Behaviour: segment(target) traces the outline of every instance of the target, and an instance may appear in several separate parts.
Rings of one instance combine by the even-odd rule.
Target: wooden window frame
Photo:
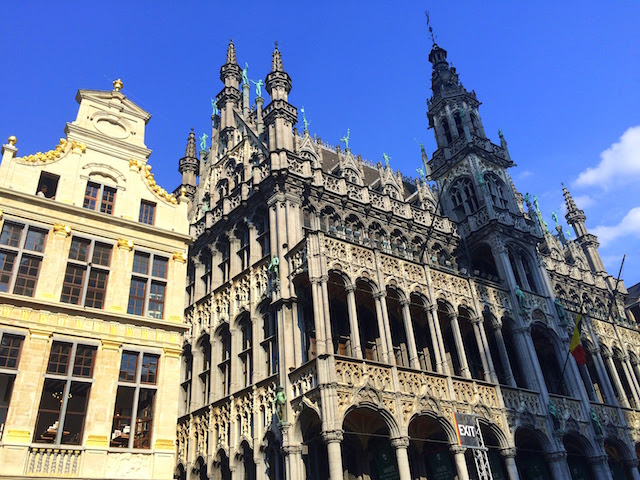
[[[5,391],[5,397],[8,401],[6,406],[0,405],[0,440],[2,439],[5,423],[11,404],[11,400],[13,389],[18,371],[22,350],[24,343],[25,337],[24,333],[11,330],[4,330],[0,329],[0,353],[5,349],[6,355],[2,357],[7,359],[5,365],[0,365],[0,377],[7,377],[7,391]],[[10,353],[16,349],[15,344],[4,345],[5,339],[9,338],[15,340],[19,340],[19,344],[17,347],[17,355],[13,358]],[[8,365],[11,359],[15,359],[15,365],[11,366]]]
[[[65,269],[62,290],[60,298],[60,302],[97,309],[104,309],[106,301],[111,258],[113,254],[114,245],[99,239],[94,239],[77,236],[73,236],[67,260],[67,264]],[[110,247],[110,252],[106,266],[105,264],[95,262],[96,248],[97,245]],[[85,259],[76,258],[72,258],[73,248],[74,242],[88,242]],[[100,288],[91,285],[94,273],[97,275],[104,275],[104,287]],[[71,271],[82,272],[80,283],[68,282],[67,277]],[[101,292],[104,295],[100,306],[96,306],[95,296],[89,295]],[[73,289],[80,289],[79,295],[72,295]],[[69,288],[69,293],[65,294],[65,288]],[[69,301],[73,298],[77,298],[77,302]],[[89,297],[93,299],[88,302]]]
[[[150,225],[154,225],[156,214],[155,216],[157,203],[142,199],[140,204],[139,221],[141,223]]]
[[[164,318],[167,293],[167,288],[169,272],[169,258],[161,254],[153,253],[137,249],[134,253],[134,264],[132,268],[132,274],[129,292],[127,314],[136,315],[158,319]],[[145,272],[135,270],[135,261],[136,255],[145,256],[148,258]],[[154,275],[156,260],[161,260],[165,262],[165,277]],[[139,282],[144,284],[144,296],[132,295],[132,289],[134,282]],[[131,299],[142,300],[142,312],[137,314],[131,306]],[[163,289],[161,302],[153,297],[153,291],[154,287]],[[150,314],[157,311],[157,305],[160,305],[160,316]],[[155,306],[152,310],[151,306]]]
[[[115,205],[115,201],[117,192],[117,188],[95,182],[89,180],[86,185],[83,203],[83,208],[104,213],[109,215],[113,215]],[[89,188],[93,188],[92,194],[95,190],[95,196],[89,193]]]
[[[1,265],[0,276],[8,280],[1,283],[6,285],[6,293],[10,292],[17,295],[31,297],[35,296],[38,281],[47,241],[48,229],[37,225],[10,220],[6,220],[0,230],[0,242],[2,239],[2,234],[7,226],[14,226],[20,228],[17,236],[13,234],[9,236],[10,243],[0,243],[0,254],[4,254]],[[42,246],[41,251],[26,248],[29,237],[32,232],[43,234]],[[33,264],[29,262],[29,267],[26,273],[22,271],[24,267],[23,263],[25,260],[37,262],[34,275],[33,270]],[[31,287],[25,286],[21,281],[27,282],[32,281],[33,283]],[[3,268],[8,264],[7,260],[10,256],[12,259],[8,269]]]

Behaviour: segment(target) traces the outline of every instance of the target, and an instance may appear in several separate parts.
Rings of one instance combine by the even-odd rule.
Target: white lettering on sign
[[[472,425],[458,425],[459,429],[459,432],[461,436],[466,436],[475,437],[476,435],[476,427]]]

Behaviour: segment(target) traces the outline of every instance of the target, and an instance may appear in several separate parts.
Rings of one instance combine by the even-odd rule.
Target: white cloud
[[[520,172],[517,177],[520,180],[529,177],[533,175],[533,172],[529,170],[525,170],[521,172]]]
[[[590,196],[586,194],[585,195],[581,195],[575,196],[573,198],[578,208],[583,210],[591,206],[595,203],[594,199]]]
[[[600,155],[601,159],[600,163],[595,167],[588,168],[580,173],[575,183],[579,186],[598,186],[606,190],[615,184],[621,184],[633,182],[640,178],[640,126],[635,126],[630,128],[624,132],[619,141],[613,144]]]
[[[592,231],[597,237],[602,246],[605,246],[609,243],[619,238],[629,236],[636,236],[640,238],[640,206],[632,208],[618,224],[613,226],[605,226],[603,225],[595,227]]]

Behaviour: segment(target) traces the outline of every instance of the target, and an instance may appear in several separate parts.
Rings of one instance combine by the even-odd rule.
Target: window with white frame
[[[110,447],[123,448],[134,448],[147,449],[151,448],[151,442],[158,374],[159,356],[149,353],[130,351],[124,350],[122,356],[118,379],[118,386],[110,442]]]
[[[86,345],[68,341],[54,341],[50,352],[33,439],[34,443],[43,443],[69,445],[80,445],[82,441],[84,425],[92,382],[96,351],[96,347],[92,345]]]
[[[47,231],[40,228],[6,220],[0,234],[0,291],[33,297],[38,279],[46,241]]]
[[[88,239],[73,237],[70,248],[67,266],[65,272],[61,297],[61,302],[96,308],[104,308],[112,247],[112,245]]]
[[[20,357],[21,349],[23,343],[24,337],[16,334],[4,332],[0,332],[0,440],[2,437],[10,403]]]
[[[163,318],[167,278],[168,259],[159,255],[137,251],[134,253],[133,270],[130,288],[127,313],[135,315],[141,315],[159,319]]]
[[[116,188],[111,187],[92,182],[87,182],[83,204],[83,208],[100,211],[101,213],[113,214],[113,210],[116,196]]]

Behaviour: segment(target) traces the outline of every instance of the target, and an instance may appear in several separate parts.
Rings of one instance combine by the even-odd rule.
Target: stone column
[[[507,472],[507,476],[509,480],[519,480],[519,475],[515,460],[516,452],[516,448],[505,448],[500,450],[500,453],[504,460]]]
[[[533,390],[546,391],[546,385],[540,370],[540,376],[537,374],[540,369],[539,364],[533,343],[529,334],[530,330],[530,326],[526,326],[513,329],[514,337],[514,341],[522,373],[525,378],[527,388]]]
[[[631,391],[635,404],[634,408],[640,408],[640,399],[638,395],[638,384],[633,373],[629,359],[629,357],[627,354],[621,361],[625,375]]]
[[[611,405],[616,405],[617,401],[612,381],[609,376],[605,367],[604,362],[599,349],[595,346],[590,352],[594,361],[594,363],[602,388],[605,402]]]
[[[572,479],[570,472],[566,459],[567,455],[566,451],[559,451],[545,454],[545,458],[551,471],[552,477],[555,480]]]
[[[395,448],[397,460],[399,476],[399,480],[411,480],[411,475],[408,456],[409,437],[400,437],[391,439],[391,445]]]
[[[329,301],[328,290],[328,275],[323,275],[320,280],[322,280],[320,284],[322,296],[322,302],[324,314],[324,326],[326,345],[327,353],[330,349],[333,354],[333,348],[331,322]]]
[[[469,475],[467,467],[465,458],[465,454],[466,448],[461,446],[454,445],[450,447],[450,449],[454,456],[454,461],[458,476],[458,480],[469,480]]]
[[[458,355],[460,364],[461,372],[461,376],[467,378],[471,378],[470,372],[467,361],[464,345],[459,327],[458,316],[456,313],[451,313],[451,326]]]
[[[387,362],[391,364],[395,364],[395,357],[393,349],[393,340],[391,334],[389,318],[388,313],[388,308],[386,302],[386,298],[387,294],[386,291],[379,292],[378,297],[382,314],[382,323],[383,329],[381,332],[381,336],[384,336],[386,344],[386,351],[388,357]]]
[[[508,385],[514,388],[517,387],[506,348],[501,328],[501,324],[492,324],[491,328],[495,337],[502,365],[505,370]]]
[[[289,445],[283,446],[282,450],[284,455],[285,470],[287,479],[294,479],[303,478],[304,472],[300,472],[300,466],[302,463],[302,447],[299,445]]]
[[[352,351],[353,356],[359,359],[363,359],[363,355],[360,340],[359,327],[357,315],[357,310],[355,292],[356,287],[352,284],[346,286],[346,291],[348,312],[351,335]]]
[[[343,437],[343,430],[335,430],[331,431],[322,432],[322,437],[327,446],[329,469],[329,476],[330,480],[343,480],[342,454],[341,453],[341,444]]]
[[[638,363],[636,362],[631,361],[632,371],[634,374],[637,383],[640,384],[640,368]]]
[[[408,299],[403,299],[400,303],[402,308],[402,312],[407,342],[409,357],[409,363],[412,368],[416,369],[420,369],[420,366],[417,353],[417,349],[415,339],[410,310],[410,303]]]
[[[378,360],[384,363],[389,363],[388,355],[387,350],[386,329],[384,323],[383,310],[386,311],[386,306],[383,307],[381,300],[382,296],[382,292],[377,292],[379,293],[374,294],[374,300],[376,311],[376,315],[378,328],[378,332],[380,340],[380,346],[382,351],[380,352]]]
[[[444,348],[442,339],[442,335],[436,311],[436,305],[432,305],[428,308],[427,315],[429,328],[430,332],[431,340],[433,343],[433,348],[435,359],[435,365],[437,373],[447,373],[444,364],[444,360],[446,356],[444,352]]]
[[[640,480],[640,474],[638,470],[638,466],[639,460],[636,458],[632,458],[634,459],[630,459],[624,460],[624,464],[625,466],[631,473],[633,480]]]
[[[599,480],[613,480],[612,474],[608,465],[608,457],[605,453],[605,455],[590,457],[587,460],[591,466],[591,470],[595,477]]]
[[[471,320],[472,326],[473,328],[477,346],[480,354],[482,366],[483,366],[484,378],[487,382],[497,381],[495,371],[493,367],[493,363],[490,358],[489,347],[483,334],[482,317],[476,317]]]
[[[612,377],[612,383],[618,394],[620,406],[624,407],[629,408],[629,402],[627,398],[616,368],[611,353],[607,352],[602,352],[602,355],[609,368],[609,371]]]
[[[327,353],[327,345],[325,336],[324,313],[322,305],[322,292],[320,286],[320,278],[311,278],[310,280],[311,286],[314,320],[316,340],[316,351],[317,355],[321,355]]]

